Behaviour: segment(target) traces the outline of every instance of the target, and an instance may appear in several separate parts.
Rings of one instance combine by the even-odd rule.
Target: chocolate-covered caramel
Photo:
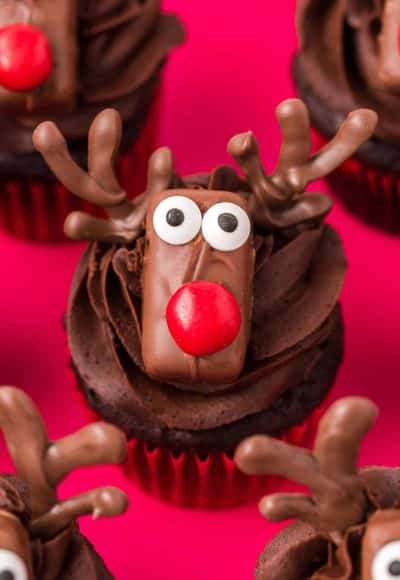
[[[155,151],[149,162],[147,189],[141,197],[128,202],[116,179],[113,164],[121,137],[121,124],[115,111],[105,110],[94,120],[89,133],[89,165],[86,173],[71,157],[61,131],[52,123],[43,123],[34,131],[33,142],[59,180],[73,193],[104,208],[106,219],[73,212],[65,222],[64,232],[73,239],[85,239],[93,242],[81,260],[72,284],[66,321],[73,366],[95,409],[136,437],[151,429],[151,440],[158,443],[172,431],[180,446],[200,447],[192,439],[253,418],[269,409],[294,388],[314,381],[316,369],[322,367],[327,344],[336,354],[325,366],[330,369],[314,403],[315,407],[330,386],[340,357],[341,337],[333,348],[341,323],[337,305],[346,266],[341,245],[334,231],[322,223],[332,204],[327,195],[305,193],[308,183],[327,174],[351,154],[373,133],[377,118],[372,111],[360,110],[350,114],[331,143],[314,155],[310,154],[310,123],[304,103],[294,99],[283,102],[276,111],[282,134],[282,145],[276,169],[270,175],[264,171],[255,137],[250,133],[235,136],[227,147],[243,171],[244,177],[231,167],[219,166],[212,173],[180,177],[175,173],[172,152],[165,147]],[[198,303],[195,293],[206,290],[221,296],[220,301]],[[182,431],[191,431],[190,443]],[[233,330],[224,331],[234,319]]]
[[[117,516],[127,509],[127,497],[120,489],[109,487],[95,489],[63,501],[57,499],[56,486],[72,471],[80,466],[122,462],[126,454],[126,438],[117,428],[99,422],[55,442],[49,441],[46,430],[39,414],[32,402],[23,392],[11,387],[0,387],[0,425],[17,472],[17,476],[0,476],[0,577],[25,578],[29,580],[60,580],[86,577],[90,580],[112,578],[90,544],[80,535],[76,522],[79,516],[92,514],[94,518]]]
[[[257,436],[244,440],[236,451],[235,460],[240,469],[249,474],[269,474],[280,475],[304,485],[311,491],[311,495],[282,493],[264,497],[260,503],[260,512],[267,519],[275,521],[297,518],[296,522],[281,532],[264,550],[259,560],[256,576],[258,580],[378,580],[398,577],[400,573],[400,469],[372,468],[360,471],[357,467],[358,452],[363,439],[375,420],[378,411],[370,400],[358,398],[348,398],[335,402],[320,423],[313,453],[264,436]]]
[[[177,246],[170,245],[157,236],[153,224],[154,211],[159,203],[173,195],[181,196],[193,200],[204,215],[209,208],[218,203],[228,202],[239,206],[248,214],[248,206],[245,198],[231,192],[210,190],[196,190],[186,189],[167,190],[152,198],[147,214],[146,229],[146,251],[143,274],[143,293],[146,297],[142,311],[142,354],[144,366],[148,374],[155,379],[176,384],[192,384],[194,389],[201,391],[203,385],[232,383],[240,374],[244,364],[249,338],[255,254],[254,244],[251,236],[238,250],[227,252],[219,251],[210,247],[200,231],[196,238],[189,243]],[[189,355],[182,351],[171,335],[166,322],[166,310],[172,295],[185,284],[197,280],[204,280],[220,284],[231,292],[240,309],[241,315],[241,326],[237,337],[229,346],[222,351],[203,357]]]

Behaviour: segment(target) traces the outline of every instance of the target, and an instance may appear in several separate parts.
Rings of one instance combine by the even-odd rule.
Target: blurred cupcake
[[[260,503],[260,513],[271,522],[296,518],[295,522],[285,528],[266,546],[259,559],[255,574],[256,580],[389,580],[400,577],[400,468],[373,467],[359,470],[357,464],[360,445],[376,418],[377,410],[374,404],[366,399],[351,397],[337,401],[321,420],[313,454],[264,436],[256,436],[243,441],[235,455],[236,463],[247,474],[279,474],[310,489],[311,495],[296,493],[282,493],[264,497]]]
[[[375,133],[354,158],[346,162],[330,179],[331,185],[348,207],[370,223],[395,231],[400,232],[400,50],[399,46],[400,4],[395,0],[335,0],[328,2],[319,2],[312,0],[300,0],[298,4],[297,19],[300,48],[294,63],[294,78],[300,95],[309,108],[313,126],[318,131],[318,146],[331,138],[346,115],[356,107],[368,107],[378,112],[379,120]]]
[[[329,173],[370,136],[376,117],[371,111],[356,111],[346,120],[334,140],[319,155],[310,158],[309,119],[302,101],[288,100],[276,110],[284,141],[276,170],[269,176],[263,170],[256,141],[251,132],[235,136],[227,148],[243,171],[243,178],[231,167],[219,166],[210,173],[180,177],[175,173],[170,149],[158,149],[150,159],[146,192],[134,202],[128,202],[115,177],[112,163],[120,138],[121,124],[116,112],[108,109],[98,116],[89,132],[90,165],[88,175],[78,168],[69,155],[62,135],[53,123],[44,123],[35,130],[34,143],[58,178],[71,191],[107,209],[108,219],[98,219],[83,213],[72,213],[67,219],[64,232],[72,238],[92,241],[78,265],[71,288],[66,323],[73,368],[78,382],[93,411],[124,429],[132,441],[128,471],[148,490],[180,505],[223,506],[246,501],[267,484],[264,480],[254,480],[238,474],[230,454],[243,437],[258,432],[280,436],[299,444],[310,438],[342,357],[343,327],[338,303],[346,268],[342,245],[335,231],[323,222],[332,205],[328,196],[304,193],[308,183]]]
[[[12,387],[0,387],[0,425],[16,469],[16,475],[0,474],[0,579],[5,580],[105,580],[112,580],[112,576],[90,542],[80,533],[77,518],[87,515],[97,518],[117,516],[125,512],[128,506],[128,499],[124,492],[115,487],[100,487],[63,500],[58,499],[57,487],[67,476],[78,468],[109,463],[113,464],[123,461],[127,450],[126,436],[116,427],[102,423],[92,424],[58,441],[49,441],[44,423],[32,401],[21,391]]]
[[[0,220],[5,228],[16,235],[42,241],[61,239],[64,219],[71,210],[90,207],[72,196],[51,174],[32,146],[32,131],[42,120],[53,119],[69,139],[72,156],[81,164],[86,165],[86,137],[89,126],[96,114],[106,106],[117,108],[123,117],[124,135],[116,171],[129,199],[143,190],[147,159],[153,149],[158,120],[163,68],[169,51],[183,40],[182,26],[174,16],[161,13],[159,0],[95,0],[80,2],[73,0],[46,1],[2,0],[0,8]]]

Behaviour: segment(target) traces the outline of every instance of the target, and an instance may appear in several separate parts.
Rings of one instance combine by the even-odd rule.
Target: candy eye
[[[380,549],[375,556],[372,565],[372,580],[392,580],[396,578],[400,578],[400,541],[394,541],[387,544]]]
[[[27,580],[28,578],[27,567],[23,560],[15,552],[5,549],[0,549],[0,580]]]
[[[251,230],[251,226],[249,218],[245,211],[239,206],[235,204],[227,202],[223,202],[214,205],[206,212],[203,218],[202,231],[204,237],[210,246],[219,251],[227,252],[235,250],[241,247],[248,240]]]
[[[182,196],[173,196],[163,200],[156,208],[153,215],[153,225],[156,232],[159,237],[168,244],[177,245],[182,245],[187,243],[194,239],[199,233],[201,226],[202,216],[199,207],[189,198]]]

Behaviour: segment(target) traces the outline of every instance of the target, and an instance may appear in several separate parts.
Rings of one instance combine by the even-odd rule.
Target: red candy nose
[[[233,295],[220,284],[204,281],[198,281],[184,284],[171,298],[166,308],[166,319],[169,330],[177,344],[185,353],[195,356],[207,356],[222,350],[231,344],[238,335],[241,324],[241,315],[239,307]]]
[[[52,52],[51,47],[47,38],[41,31],[29,25],[23,24],[13,24],[0,29],[0,85],[9,90],[17,92],[31,90],[38,87],[46,81],[50,75],[53,67],[52,60]]]

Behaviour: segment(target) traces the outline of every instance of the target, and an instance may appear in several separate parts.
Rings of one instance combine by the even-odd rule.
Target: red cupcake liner
[[[200,509],[223,509],[233,507],[260,500],[263,495],[277,491],[282,484],[282,479],[274,476],[248,476],[239,471],[231,457],[222,452],[211,454],[205,458],[201,458],[193,451],[176,455],[170,449],[159,447],[150,450],[146,442],[135,439],[129,442],[128,459],[124,467],[125,472],[130,481],[147,493],[158,499],[180,507]],[[320,419],[329,405],[327,400],[314,411],[302,424],[289,429],[280,439],[295,445],[311,448]]]
[[[16,179],[0,182],[0,227],[17,237],[40,242],[62,241],[66,239],[63,230],[64,220],[71,211],[84,211],[96,215],[102,215],[101,210],[71,194],[64,186],[57,181],[48,181],[32,180],[20,181]],[[143,192],[146,186],[148,160],[154,149],[159,123],[160,113],[161,91],[159,91],[149,113],[147,120],[138,137],[131,147],[119,160],[116,167],[116,171],[122,187],[127,193],[128,198],[133,198]]]
[[[328,184],[334,195],[338,197],[350,211],[371,225],[396,233],[400,233],[400,173],[385,171],[373,166],[366,164],[358,158],[354,157],[345,162],[326,179]],[[316,144],[319,149],[327,143],[327,138],[316,132]]]
[[[179,507],[199,509],[225,509],[258,501],[266,494],[277,492],[285,484],[281,477],[274,476],[247,476],[238,470],[232,458],[224,452],[213,453],[203,458],[193,451],[183,452],[177,455],[171,449],[164,447],[150,447],[146,441],[134,438],[129,441],[127,459],[122,468],[128,480],[131,484],[157,499]],[[319,406],[315,408],[301,424],[292,427],[278,438],[294,445],[312,449],[320,419],[332,403],[333,396],[331,391]],[[73,395],[77,404],[83,405],[89,422],[104,420],[89,405],[72,369],[69,369],[69,377],[73,386]]]

